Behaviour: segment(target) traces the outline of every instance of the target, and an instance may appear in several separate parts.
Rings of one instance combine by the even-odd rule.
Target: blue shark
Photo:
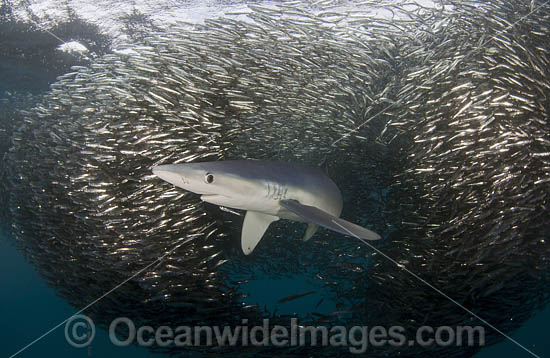
[[[369,240],[376,240],[382,238],[378,234],[370,230],[340,218],[343,202],[340,190],[324,171],[319,168],[294,163],[251,160],[229,160],[223,161],[161,165],[153,168],[153,173],[162,179],[180,188],[201,195],[200,200],[223,207],[246,211],[241,234],[241,246],[245,255],[250,254],[262,238],[271,223],[280,219],[286,219],[309,224],[302,239],[307,241],[314,235],[319,226],[347,235]]]

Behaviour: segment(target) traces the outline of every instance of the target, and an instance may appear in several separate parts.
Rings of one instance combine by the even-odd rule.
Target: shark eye
[[[209,184],[213,182],[214,180],[214,176],[212,174],[208,173],[206,173],[205,178],[206,179],[204,179],[207,184]]]

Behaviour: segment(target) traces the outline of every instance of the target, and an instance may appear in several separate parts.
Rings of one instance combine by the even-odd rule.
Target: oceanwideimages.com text
[[[437,346],[442,347],[453,346],[485,346],[485,329],[481,326],[442,326],[438,327],[422,326],[409,336],[405,328],[400,326],[385,327],[379,326],[354,326],[350,327],[340,326],[301,326],[296,318],[290,319],[290,326],[270,325],[270,319],[264,319],[261,325],[250,326],[248,320],[243,319],[240,326],[180,326],[176,327],[162,326],[157,327],[145,326],[137,327],[130,318],[120,317],[112,321],[109,327],[109,338],[113,345],[124,347],[134,344],[146,347],[156,346],[163,347],[234,346],[267,346],[278,347],[301,346],[317,346],[346,347],[352,353],[364,353],[371,347]],[[82,315],[77,315],[68,320],[65,329],[65,335],[68,342],[75,347],[84,347],[89,345],[95,336],[95,325],[89,317]]]

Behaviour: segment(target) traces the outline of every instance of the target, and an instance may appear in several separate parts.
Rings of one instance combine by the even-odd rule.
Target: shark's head
[[[261,182],[249,180],[247,178],[240,176],[237,172],[229,170],[216,162],[207,162],[203,163],[193,163],[162,165],[153,168],[153,173],[162,179],[178,187],[197,194],[201,194],[201,200],[217,205],[226,206],[239,209],[246,209],[251,197],[262,195],[265,190]]]

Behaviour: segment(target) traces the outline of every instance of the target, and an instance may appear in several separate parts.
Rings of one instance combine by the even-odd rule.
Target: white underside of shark
[[[341,193],[335,183],[320,169],[293,163],[248,160],[234,160],[210,162],[163,165],[153,168],[153,173],[162,179],[178,187],[201,195],[201,200],[217,205],[246,211],[241,238],[242,251],[247,255],[251,253],[259,242],[272,222],[283,219],[309,223],[303,239],[308,240],[314,235],[319,226],[347,235],[357,236],[362,239],[377,240],[381,237],[373,231],[339,218],[343,204]]]

